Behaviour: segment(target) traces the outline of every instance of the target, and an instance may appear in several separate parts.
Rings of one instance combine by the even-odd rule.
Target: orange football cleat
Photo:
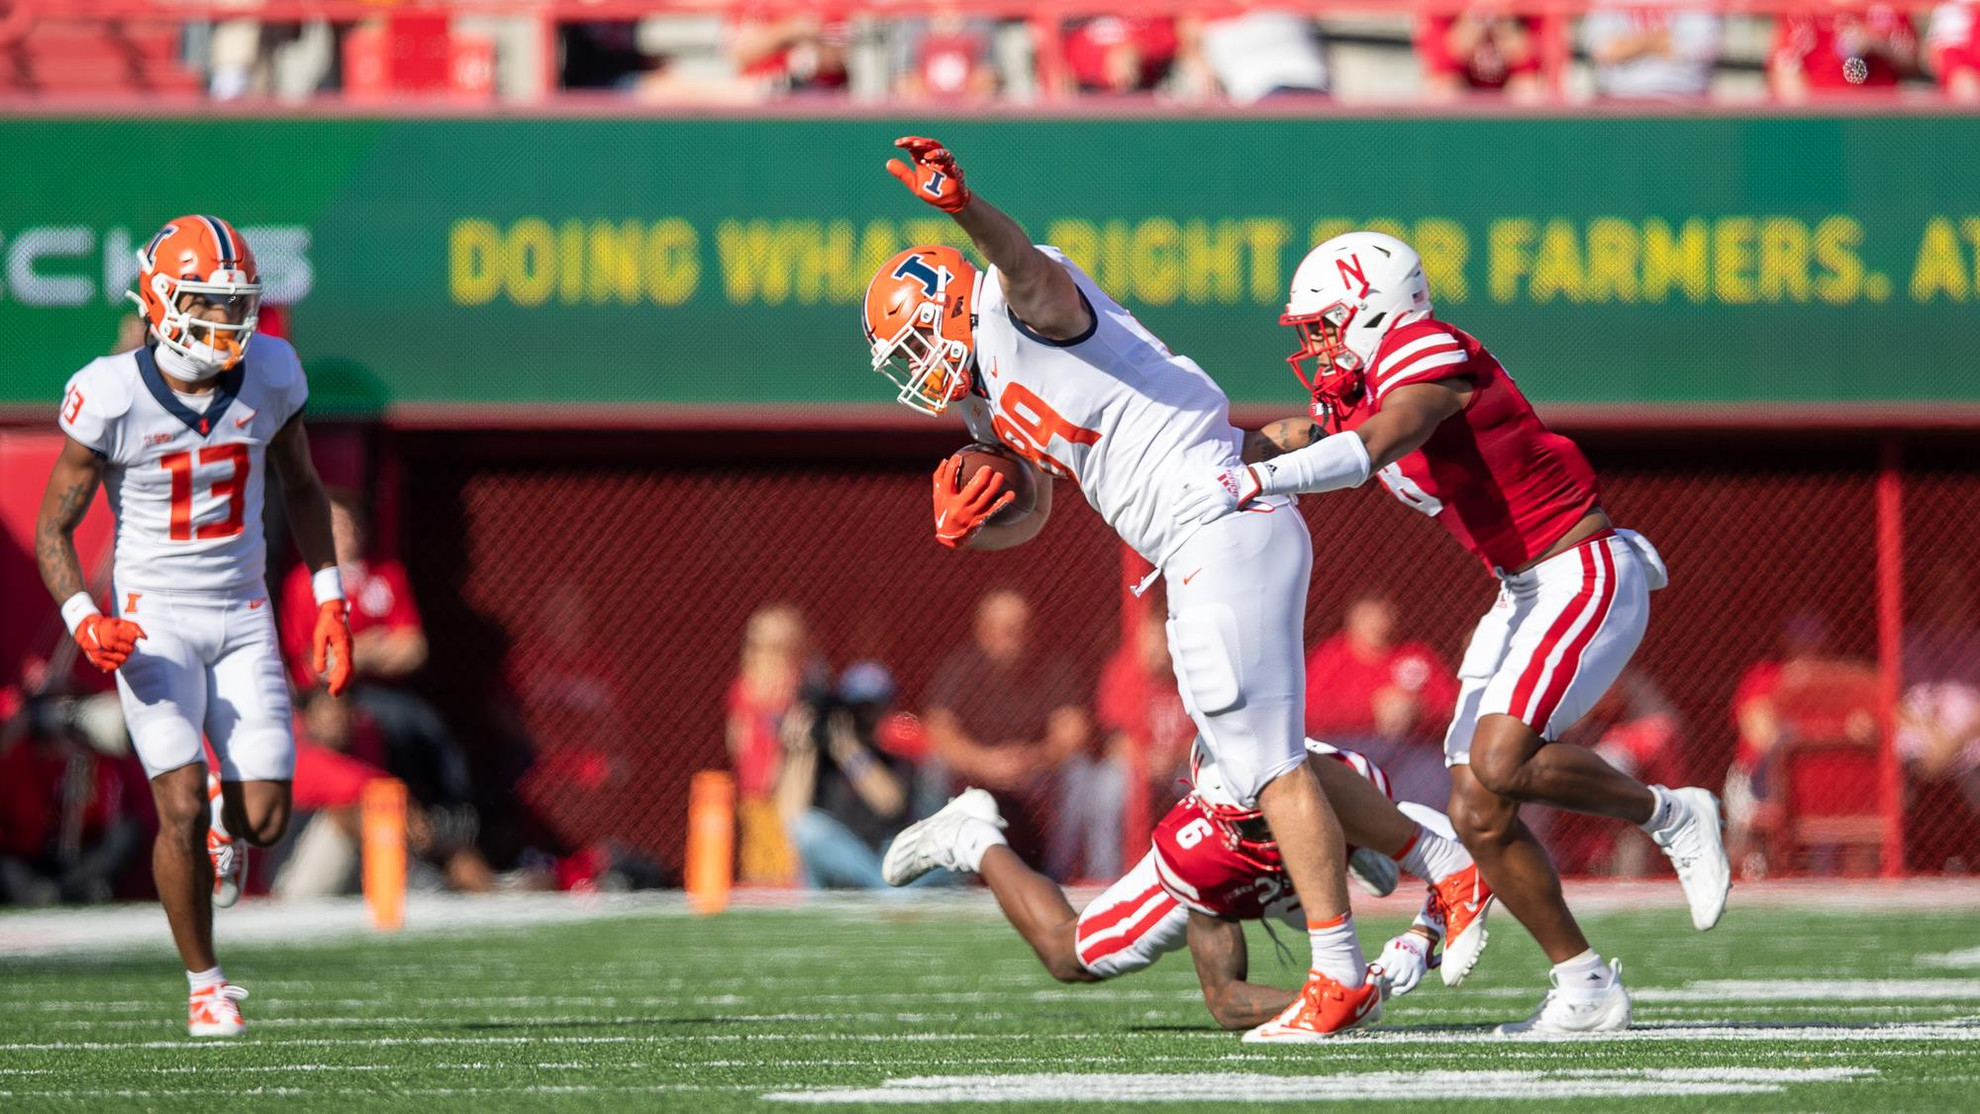
[[[1442,882],[1432,886],[1432,903],[1445,920],[1441,972],[1444,985],[1458,987],[1474,968],[1488,941],[1487,916],[1497,899],[1473,864],[1445,878]]]
[[[1277,1017],[1247,1032],[1242,1039],[1246,1043],[1316,1043],[1379,1020],[1382,1010],[1380,985],[1373,979],[1356,988],[1349,988],[1322,974],[1309,971],[1309,978],[1299,998]]]
[[[192,1037],[229,1037],[245,1035],[246,1023],[236,1002],[249,996],[244,988],[225,983],[192,992],[190,1000],[188,1031]]]

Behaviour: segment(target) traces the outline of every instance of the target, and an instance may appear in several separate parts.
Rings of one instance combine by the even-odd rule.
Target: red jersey
[[[1157,873],[1164,890],[1184,905],[1209,915],[1242,921],[1281,915],[1298,905],[1275,842],[1247,835],[1265,833],[1262,819],[1234,823],[1211,816],[1197,796],[1185,796],[1158,822],[1151,839]],[[1246,825],[1256,825],[1257,833],[1245,833]]]
[[[1411,507],[1434,517],[1490,568],[1512,570],[1531,563],[1598,505],[1599,487],[1593,468],[1572,441],[1547,429],[1504,368],[1475,338],[1447,323],[1426,317],[1394,328],[1380,343],[1365,380],[1366,401],[1339,421],[1342,433],[1356,428],[1380,410],[1389,392],[1399,385],[1463,378],[1471,380],[1474,394],[1462,411],[1443,422],[1420,449],[1376,473],[1391,493]]]

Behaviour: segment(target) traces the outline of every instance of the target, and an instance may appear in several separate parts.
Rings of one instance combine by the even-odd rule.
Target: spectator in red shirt
[[[465,761],[447,725],[434,707],[407,685],[427,661],[428,643],[405,567],[396,557],[371,552],[367,522],[359,497],[351,490],[332,488],[331,495],[333,537],[353,635],[354,683],[349,695],[377,725],[386,743],[385,766],[407,784],[414,797],[427,806],[464,806],[473,796]],[[316,611],[308,571],[299,564],[291,569],[284,586],[281,633],[296,688],[306,692],[319,686],[311,665],[311,639]]]
[[[1000,80],[990,55],[992,25],[986,20],[966,19],[953,13],[945,13],[904,28],[905,59],[898,69],[897,92],[904,97],[951,100],[987,99],[998,91]]]
[[[1362,752],[1387,771],[1398,798],[1434,802],[1448,796],[1448,781],[1439,744],[1458,694],[1456,678],[1442,658],[1426,644],[1395,642],[1396,613],[1392,601],[1376,594],[1352,600],[1345,612],[1342,631],[1316,645],[1308,656],[1306,729],[1310,737]]]
[[[1907,13],[1883,5],[1863,6],[1838,5],[1834,14],[1783,17],[1777,22],[1774,46],[1768,60],[1769,83],[1777,100],[1800,101],[1810,97],[1866,92],[1888,93],[1917,68],[1918,40]]]
[[[1949,99],[1964,103],[1980,102],[1980,4],[1969,0],[1941,4],[1933,10],[1927,32],[1926,53],[1941,89]]]
[[[1067,71],[1075,87],[1082,93],[1121,94],[1151,91],[1167,77],[1178,56],[1178,40],[1175,20],[1168,18],[1109,15],[1076,21],[1068,27],[1062,40]]]
[[[808,683],[825,683],[824,674],[813,654],[804,618],[793,606],[774,603],[757,610],[747,621],[737,677],[729,688],[726,703],[726,740],[737,781],[740,876],[744,881],[783,884],[794,880],[799,866],[785,835],[775,800],[785,749],[781,731],[784,720]]]
[[[117,764],[95,751],[70,721],[72,702],[63,697],[6,698],[16,690],[0,691],[0,702],[15,707],[0,725],[0,904],[100,903],[112,899],[117,878],[143,844],[145,835],[133,812],[130,783]]]
[[[1453,100],[1469,92],[1502,92],[1514,100],[1535,101],[1540,95],[1539,17],[1501,15],[1495,5],[1478,5],[1456,15],[1425,16],[1418,26],[1417,51],[1424,73],[1427,95],[1436,100]]]
[[[1106,754],[1119,758],[1133,750],[1142,754],[1146,788],[1165,806],[1176,798],[1175,779],[1187,774],[1190,746],[1197,731],[1182,702],[1169,654],[1163,609],[1158,601],[1148,607],[1132,638],[1115,652],[1103,668],[1097,692],[1097,716]]]
[[[851,26],[843,20],[826,20],[809,14],[774,18],[743,20],[734,27],[731,51],[746,83],[752,84],[766,97],[813,92],[841,93],[848,84],[847,55],[851,40]]]
[[[1031,609],[1024,597],[1009,589],[987,593],[978,604],[972,640],[951,653],[936,672],[927,700],[926,735],[933,759],[928,769],[946,772],[952,792],[971,785],[987,789],[997,798],[1010,825],[1012,843],[1030,857],[1044,858],[1039,845],[1049,829],[1054,839],[1048,866],[1063,881],[1071,867],[1068,850],[1089,809],[1104,807],[1061,784],[1065,773],[1082,771],[1092,726],[1083,701],[1090,690],[1078,683],[1068,663],[1031,640]],[[1114,843],[1118,845],[1118,795],[1113,801]]]

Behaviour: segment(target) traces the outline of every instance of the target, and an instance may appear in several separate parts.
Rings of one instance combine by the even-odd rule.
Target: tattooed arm
[[[67,437],[52,470],[37,518],[35,552],[41,579],[59,605],[86,589],[84,574],[73,540],[74,531],[85,517],[102,478],[104,462],[94,451]]]
[[[1286,418],[1273,422],[1258,430],[1246,434],[1242,454],[1242,461],[1247,464],[1254,464],[1304,447],[1320,440],[1326,435],[1317,422],[1307,416]]]
[[[1187,921],[1186,937],[1210,1013],[1221,1027],[1232,1030],[1251,1028],[1270,1020],[1286,1009],[1298,996],[1295,991],[1244,982],[1247,971],[1247,950],[1242,923],[1191,912]]]

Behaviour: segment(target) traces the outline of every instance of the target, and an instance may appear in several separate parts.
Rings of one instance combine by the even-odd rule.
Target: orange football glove
[[[134,650],[136,640],[146,638],[146,634],[138,624],[118,617],[95,614],[85,617],[77,626],[73,636],[89,662],[103,672],[113,672],[122,666]]]
[[[957,485],[962,461],[953,456],[945,459],[934,472],[933,501],[936,541],[951,549],[963,547],[989,519],[1015,500],[1016,493],[1004,490],[1004,478],[987,466],[981,466],[967,484]]]
[[[895,145],[908,153],[913,159],[912,166],[897,159],[890,159],[887,164],[888,171],[905,185],[921,200],[952,215],[969,204],[973,196],[965,184],[962,170],[956,163],[954,155],[937,140],[923,137],[904,137],[896,140]]]
[[[325,678],[327,690],[331,696],[340,696],[349,685],[352,676],[353,642],[346,618],[347,604],[342,600],[328,600],[321,604],[312,637],[312,665],[315,672]]]

